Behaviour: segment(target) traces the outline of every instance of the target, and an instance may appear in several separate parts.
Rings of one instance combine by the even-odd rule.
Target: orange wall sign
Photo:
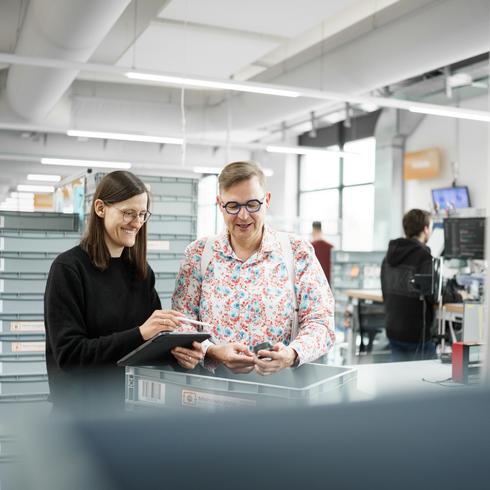
[[[430,148],[424,150],[413,152],[409,152],[405,153],[404,164],[404,179],[407,180],[432,179],[438,176],[440,172],[441,158],[440,150],[437,148]]]

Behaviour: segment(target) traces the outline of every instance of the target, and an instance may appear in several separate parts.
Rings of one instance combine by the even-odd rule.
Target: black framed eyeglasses
[[[254,213],[258,212],[261,208],[264,202],[264,197],[262,200],[252,199],[243,204],[234,201],[230,201],[226,203],[221,205],[229,215],[238,215],[242,207],[246,208],[247,212]]]
[[[112,205],[112,207],[113,207],[119,211],[123,216],[123,220],[125,223],[129,223],[137,219],[142,222],[145,223],[148,221],[151,215],[151,212],[147,211],[137,212],[134,210],[124,210],[120,209],[117,207]]]

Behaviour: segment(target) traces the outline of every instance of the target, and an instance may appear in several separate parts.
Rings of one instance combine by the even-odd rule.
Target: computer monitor
[[[446,188],[432,189],[432,195],[434,206],[436,210],[442,210],[464,208],[470,207],[470,203],[469,192],[467,186],[459,186],[457,187],[450,187]]]
[[[473,259],[484,259],[485,217],[469,217],[467,218],[449,218],[444,220],[444,240],[445,244],[444,253],[444,258]]]

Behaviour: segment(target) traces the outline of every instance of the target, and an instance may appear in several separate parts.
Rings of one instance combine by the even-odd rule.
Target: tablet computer
[[[183,333],[161,332],[135,349],[116,362],[118,366],[156,365],[166,364],[175,359],[170,352],[173,348],[178,347],[192,348],[193,341],[202,342],[210,338],[210,334],[202,333]]]

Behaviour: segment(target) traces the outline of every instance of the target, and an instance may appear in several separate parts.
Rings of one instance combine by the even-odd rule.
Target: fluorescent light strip
[[[330,150],[319,148],[312,147],[290,146],[285,146],[269,145],[265,148],[268,153],[294,154],[299,155],[317,155],[321,154],[326,155],[332,155],[340,157],[351,156],[356,156],[356,154],[342,151],[338,150]]]
[[[490,113],[487,114],[470,111],[466,111],[463,109],[446,108],[442,107],[438,108],[434,107],[425,107],[413,106],[408,108],[410,112],[447,117],[463,119],[486,122],[490,122]]]
[[[107,74],[142,80],[152,80],[175,85],[190,85],[204,87],[217,88],[290,97],[303,97],[320,100],[347,102],[353,104],[374,104],[380,107],[393,108],[428,114],[486,122],[490,121],[490,111],[470,111],[459,108],[453,108],[454,112],[445,111],[445,106],[440,106],[384,97],[366,96],[358,96],[346,93],[309,89],[303,87],[287,86],[277,87],[271,84],[246,82],[242,83],[225,80],[204,80],[195,75],[189,77],[159,74],[151,74],[135,72],[126,72],[128,68],[94,63],[81,63],[49,58],[24,56],[7,53],[0,53],[0,63],[5,63],[10,65],[33,66],[68,69],[76,71]],[[11,129],[17,125],[14,124],[0,124],[7,129]],[[58,132],[56,129],[49,132]],[[440,113],[438,107],[442,108]]]
[[[221,172],[223,168],[217,167],[207,167],[197,166],[192,168],[194,173],[203,174],[212,174],[219,175]],[[272,169],[268,168],[263,168],[264,175],[268,177],[274,175],[274,171]]]
[[[184,139],[171,137],[143,135],[124,133],[103,132],[84,130],[67,130],[65,134],[72,136],[92,138],[111,139],[127,141],[137,141],[153,143],[164,143],[182,145]],[[265,150],[269,152],[276,153],[297,154],[301,155],[312,154],[327,154],[340,156],[346,156],[346,153],[338,150],[329,150],[312,147],[290,146],[276,146],[272,145],[266,146],[254,144],[241,143],[237,143],[232,145],[234,146],[253,150]],[[226,143],[222,141],[212,141],[193,139],[189,139],[185,142],[190,145],[203,146],[226,146]],[[199,172],[197,173],[214,173],[219,174],[220,170],[217,171]],[[213,167],[198,167],[204,168],[217,170]]]
[[[17,190],[23,192],[47,193],[51,193],[55,190],[53,186],[32,185],[28,185],[20,184],[17,186]]]
[[[129,162],[111,162],[107,161],[85,160],[70,159],[54,158],[42,158],[41,163],[45,165],[72,166],[78,167],[97,168],[129,169],[133,165]]]
[[[125,74],[127,78],[145,81],[150,81],[181,86],[187,86],[194,87],[236,91],[278,96],[295,98],[301,96],[300,92],[284,89],[269,87],[251,83],[243,84],[230,81],[231,82],[182,77],[177,76],[135,72],[128,72]]]
[[[33,199],[34,195],[34,193],[30,192],[15,192],[15,191],[10,193],[10,197],[12,198],[19,199]]]
[[[48,182],[58,182],[61,180],[61,176],[57,175],[39,174],[28,174],[27,176],[27,180],[31,181]]]
[[[82,130],[75,130],[71,129],[66,132],[68,136],[92,138],[116,140],[128,141],[143,142],[168,144],[181,145],[184,143],[182,138],[149,135],[123,133],[109,132]]]

